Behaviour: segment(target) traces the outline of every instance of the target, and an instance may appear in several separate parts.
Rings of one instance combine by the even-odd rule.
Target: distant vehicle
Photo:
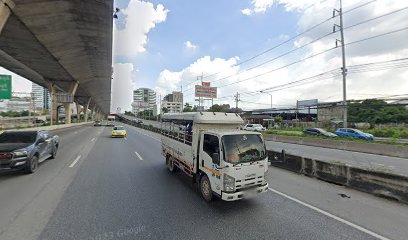
[[[243,128],[243,130],[252,131],[264,131],[267,129],[260,124],[246,124]]]
[[[125,128],[122,126],[114,126],[114,127],[112,131],[112,137],[125,137],[127,136],[127,132]]]
[[[94,124],[94,126],[102,126],[101,122],[99,121],[95,121]]]
[[[109,115],[107,118],[108,121],[115,121],[116,117],[113,115]]]
[[[36,124],[44,125],[47,124],[47,121],[40,119],[37,119],[33,120],[33,123]]]
[[[245,198],[249,198],[268,191],[268,184],[265,178],[268,167],[268,158],[262,134],[255,132],[242,131],[237,129],[243,122],[242,118],[238,115],[230,113],[190,112],[191,113],[163,114],[161,119],[162,123],[161,151],[165,158],[167,167],[170,172],[181,170],[195,182],[197,182],[202,196],[205,201],[211,201],[215,196],[227,201],[233,201]]]
[[[330,137],[339,137],[336,134],[332,133],[320,128],[306,128],[308,129],[304,129],[303,132],[304,134],[311,135],[323,136]]]
[[[56,135],[52,135],[47,131],[7,131],[0,134],[0,171],[15,170],[22,170],[26,173],[34,173],[37,169],[40,163],[49,158],[55,159],[59,145],[59,137]]]
[[[373,141],[374,139],[373,135],[371,134],[365,133],[357,129],[349,128],[338,128],[335,133],[340,137],[347,137],[356,138],[368,141]]]

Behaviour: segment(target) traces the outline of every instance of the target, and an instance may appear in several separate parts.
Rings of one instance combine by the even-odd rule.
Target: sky
[[[307,1],[293,0],[155,0],[149,1],[127,0],[115,0],[115,6],[121,9],[114,23],[112,102],[111,107],[112,111],[118,107],[124,110],[131,110],[132,90],[141,87],[153,88],[161,96],[183,88],[185,102],[196,104],[194,97],[194,85],[198,83],[197,79],[200,75],[213,86],[218,88],[218,97],[213,103],[235,105],[233,94],[240,93],[239,107],[246,109],[265,108],[270,107],[270,93],[273,99],[273,107],[284,107],[295,106],[297,100],[317,99],[321,102],[338,101],[342,99],[342,78],[339,73],[342,65],[341,48],[336,46],[336,39],[340,40],[340,31],[333,32],[333,24],[339,24],[339,16],[333,17],[333,8],[339,9],[339,0],[311,0]],[[349,70],[347,77],[347,99],[359,99],[404,94],[408,94],[408,68],[402,64],[400,68],[381,67],[374,65],[364,68],[360,65],[408,57],[408,24],[406,20],[408,16],[408,2],[395,0],[343,0],[346,65]],[[13,84],[20,91],[24,91],[29,84],[23,79],[16,77]],[[288,88],[285,84],[305,79],[311,79],[304,84]]]

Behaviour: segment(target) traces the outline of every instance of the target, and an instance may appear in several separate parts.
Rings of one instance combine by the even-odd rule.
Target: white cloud
[[[187,49],[191,49],[194,50],[198,48],[198,46],[193,44],[193,43],[190,42],[192,41],[186,41],[184,44]]]
[[[126,110],[126,111],[131,110],[131,104],[133,100],[133,90],[135,89],[135,85],[132,80],[132,73],[134,70],[133,64],[129,63],[117,63],[114,64],[112,84],[111,108],[111,112],[116,112],[117,107],[120,107],[122,112]]]
[[[249,16],[253,14],[253,11],[251,9],[247,8],[242,10],[241,9],[241,13],[245,15]]]
[[[145,46],[148,41],[147,35],[157,24],[165,21],[169,10],[164,7],[163,5],[159,4],[155,7],[153,3],[135,0],[130,0],[127,8],[122,10],[123,13],[126,18],[126,23],[124,29],[118,29],[115,25],[114,30],[114,55],[127,56],[133,56],[138,53],[146,51]]]

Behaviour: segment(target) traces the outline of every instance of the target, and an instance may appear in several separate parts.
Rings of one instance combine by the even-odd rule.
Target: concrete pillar
[[[85,121],[86,123],[88,120],[89,106],[91,101],[91,97],[89,97],[88,101],[84,109]]]
[[[5,25],[11,13],[11,10],[9,9],[13,9],[15,5],[12,0],[3,0],[0,4],[0,33]]]
[[[94,106],[92,109],[91,118],[93,122],[95,119],[94,114],[95,116],[95,111],[96,107]]]
[[[48,89],[50,93],[51,102],[50,111],[50,125],[56,124],[58,120],[57,118],[58,114],[57,112],[58,108],[58,103],[56,95],[56,90],[55,83],[51,82],[52,81],[47,81],[48,83]]]
[[[81,108],[81,107],[78,101],[76,101],[75,104],[76,104],[77,116],[77,122],[80,122]]]
[[[65,115],[65,124],[70,124],[71,122],[72,109],[71,108],[71,103],[64,103]],[[74,96],[78,87],[78,82],[73,82],[68,92],[68,94],[72,95]]]

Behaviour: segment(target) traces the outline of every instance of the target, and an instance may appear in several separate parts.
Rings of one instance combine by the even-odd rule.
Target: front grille
[[[13,156],[13,154],[11,153],[0,153],[0,160],[4,159],[7,160],[11,159]]]

